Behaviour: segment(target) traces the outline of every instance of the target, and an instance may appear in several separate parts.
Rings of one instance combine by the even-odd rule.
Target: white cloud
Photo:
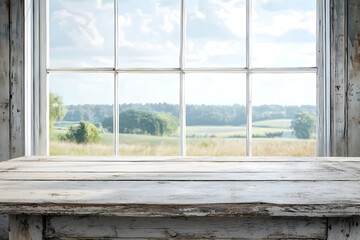
[[[167,32],[172,32],[177,29],[180,24],[180,14],[179,10],[173,8],[161,6],[157,3],[155,11],[156,16],[161,17],[163,22],[160,26],[160,30],[161,29]]]
[[[194,14],[197,18],[201,20],[206,19],[206,15],[202,12],[198,10],[197,9],[194,13]]]
[[[276,15],[269,19],[265,18],[264,17],[261,21],[256,13],[255,18],[260,20],[255,22],[257,23],[254,27],[254,33],[259,34],[265,34],[273,36],[280,36],[293,29],[300,29],[308,31],[313,34],[316,34],[316,12],[314,11],[300,12],[302,11],[290,11],[283,14]]]
[[[99,32],[95,25],[95,21],[90,15],[86,16],[81,16],[73,14],[66,10],[62,9],[54,12],[54,20],[57,21],[62,30],[66,33],[69,38],[76,42],[78,46],[86,46],[94,48],[102,48],[104,43],[104,39]]]
[[[301,44],[297,43],[254,43],[253,48],[253,65],[256,67],[281,67],[288,66],[286,67],[305,66],[316,66],[316,50],[314,44],[304,43]]]
[[[218,6],[218,10],[216,12],[217,17],[224,22],[225,26],[232,32],[239,37],[245,37],[246,33],[246,21],[245,17],[246,7],[244,4],[238,6],[240,1],[238,0],[233,0],[225,2],[226,1],[218,0],[213,0],[213,3]]]

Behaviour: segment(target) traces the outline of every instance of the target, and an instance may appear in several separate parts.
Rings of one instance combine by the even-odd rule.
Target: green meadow
[[[253,133],[252,148],[254,156],[314,156],[316,153],[316,143],[315,139],[305,140],[296,139],[293,135],[290,126],[291,119],[282,119],[278,120],[259,121],[253,123]],[[246,147],[246,126],[189,126],[186,128],[187,136],[187,155],[192,156],[244,156]],[[119,139],[119,155],[138,155],[140,156],[153,155],[157,156],[164,155],[170,156],[179,154],[179,139],[178,135],[161,137],[157,136],[133,134],[120,134]],[[79,144],[57,140],[59,134],[64,134],[66,130],[72,123],[67,122],[58,124],[54,127],[50,143],[50,155],[113,155],[113,134],[104,132],[101,133],[101,142],[94,144]],[[267,138],[268,133],[282,133],[282,137],[271,138]]]

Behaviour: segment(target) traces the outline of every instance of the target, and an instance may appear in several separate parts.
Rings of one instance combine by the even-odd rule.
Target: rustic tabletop
[[[348,216],[360,215],[360,158],[313,158],[277,157],[250,158],[242,157],[117,157],[52,157],[34,156],[20,158],[0,163],[0,213],[13,214],[46,214],[83,215],[90,214],[110,216],[296,216],[321,217]]]

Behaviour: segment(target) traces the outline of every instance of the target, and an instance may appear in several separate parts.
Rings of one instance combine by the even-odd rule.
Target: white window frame
[[[330,146],[330,32],[330,0],[317,0],[317,40],[316,67],[253,68],[251,62],[252,55],[251,46],[252,0],[246,0],[246,68],[189,68],[185,67],[186,19],[186,1],[192,0],[181,0],[180,49],[179,68],[117,68],[118,54],[117,47],[118,27],[118,18],[114,18],[115,39],[114,44],[114,68],[47,68],[49,58],[47,50],[49,45],[48,38],[47,0],[25,0],[26,11],[32,12],[25,21],[25,59],[32,62],[26,65],[26,86],[25,101],[27,111],[26,118],[26,155],[49,155],[49,112],[48,108],[49,104],[48,94],[49,92],[48,73],[88,73],[94,72],[114,74],[114,140],[114,156],[119,154],[119,128],[118,87],[118,73],[176,73],[180,75],[180,143],[179,156],[186,156],[186,126],[185,77],[187,73],[246,73],[246,116],[247,120],[246,129],[246,155],[251,157],[252,131],[252,83],[251,78],[253,74],[262,73],[317,73],[317,117],[318,123],[317,156],[329,156],[331,151]],[[118,16],[118,1],[114,0],[114,16]]]

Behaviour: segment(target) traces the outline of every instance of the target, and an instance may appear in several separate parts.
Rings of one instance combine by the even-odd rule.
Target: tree
[[[158,136],[170,135],[176,131],[178,127],[177,120],[175,117],[167,113],[161,112],[153,112],[135,109],[129,109],[120,113],[119,118],[120,126],[119,124],[120,133],[141,134],[146,134]],[[102,122],[102,126],[110,132],[113,132],[113,117],[108,117],[110,118],[105,118]]]
[[[294,131],[295,136],[300,139],[309,139],[315,137],[316,127],[316,120],[315,116],[311,115],[307,112],[299,112],[297,113],[296,113],[294,118],[291,122],[291,127]]]
[[[78,126],[70,126],[66,134],[61,138],[66,141],[74,141],[78,143],[96,143],[100,141],[101,139],[100,134],[97,128],[92,124],[87,122],[81,121],[80,121]]]
[[[62,99],[62,97],[53,93],[50,93],[49,100],[49,115],[50,127],[50,131],[52,131],[54,121],[59,121],[63,120],[63,119],[66,114],[67,110]]]

